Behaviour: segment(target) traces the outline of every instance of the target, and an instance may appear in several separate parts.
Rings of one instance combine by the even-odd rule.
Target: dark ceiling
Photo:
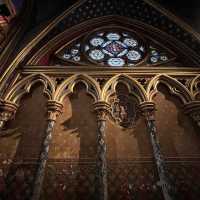
[[[153,0],[158,3],[176,15],[184,21],[192,26],[196,31],[200,32],[200,0]],[[58,15],[63,11],[69,7],[74,3],[78,1],[76,0],[56,0],[58,1],[52,0],[35,0],[35,22],[36,24],[40,24],[40,23],[50,19]]]

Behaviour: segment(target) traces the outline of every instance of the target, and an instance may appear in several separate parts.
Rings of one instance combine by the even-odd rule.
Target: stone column
[[[150,102],[145,102],[140,105],[140,107],[142,112],[145,117],[146,122],[147,126],[147,131],[149,135],[151,142],[152,147],[153,149],[153,153],[156,164],[159,177],[160,181],[160,185],[162,189],[163,195],[165,200],[172,200],[175,198],[174,189],[171,184],[167,175],[167,171],[165,166],[165,162],[163,156],[161,152],[160,145],[157,137],[157,133],[155,121],[155,107],[154,103]]]
[[[191,118],[197,125],[199,128],[200,126],[200,101],[193,101],[191,102],[190,102],[184,105],[184,109],[186,115],[187,113]]]
[[[1,101],[0,104],[0,132],[4,127],[6,122],[12,119],[14,116],[17,110],[18,106],[17,104],[11,102],[5,101]]]
[[[38,167],[36,173],[35,179],[33,187],[33,191],[32,195],[31,200],[38,200],[40,199],[40,195],[42,188],[45,173],[45,169],[48,158],[49,149],[52,138],[53,130],[56,120],[59,114],[61,114],[62,109],[63,105],[55,101],[48,101],[47,107],[48,117],[47,121],[48,119],[47,127],[43,142],[39,160]]]
[[[94,104],[94,109],[96,113],[97,117],[98,130],[97,131],[97,159],[96,163],[97,167],[97,175],[96,173],[97,178],[96,182],[97,196],[98,194],[97,199],[100,200],[106,200],[108,199],[108,195],[107,176],[107,170],[106,151],[105,133],[106,123],[106,117],[109,111],[110,107],[107,103],[103,102],[98,102]]]

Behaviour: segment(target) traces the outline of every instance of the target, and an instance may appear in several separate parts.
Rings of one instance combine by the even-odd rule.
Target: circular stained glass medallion
[[[111,66],[116,67],[122,67],[125,63],[125,61],[123,59],[119,58],[111,58],[108,60],[108,64]]]
[[[97,38],[93,38],[90,40],[90,44],[94,46],[95,47],[102,45],[104,43],[104,39],[99,37],[95,37]]]
[[[71,55],[66,53],[63,55],[64,60],[65,59],[70,59],[71,57]]]
[[[151,57],[150,59],[152,63],[154,63],[158,62],[158,58],[156,57]]]
[[[140,59],[141,57],[141,55],[138,51],[132,50],[127,53],[127,58],[132,61],[136,61]]]
[[[106,37],[107,37],[108,40],[115,41],[119,40],[121,36],[117,33],[108,33]]]
[[[72,49],[71,52],[72,55],[77,55],[79,52],[79,50],[77,49]]]
[[[130,38],[126,38],[125,40],[124,38],[124,44],[125,44],[130,47],[135,47],[139,44],[138,43],[136,40]]]
[[[92,50],[89,54],[90,57],[94,60],[102,60],[104,58],[104,54],[101,50],[95,49],[96,50]]]

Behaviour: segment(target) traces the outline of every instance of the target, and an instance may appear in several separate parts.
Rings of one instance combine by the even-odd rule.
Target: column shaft
[[[107,200],[107,169],[106,152],[105,134],[106,121],[102,116],[98,116],[98,128],[97,143],[98,147],[97,148],[97,172],[98,182],[99,200]],[[100,115],[105,115],[103,114],[97,114]]]
[[[49,101],[48,106],[48,119],[47,128],[45,134],[45,136],[43,141],[42,148],[40,155],[38,166],[36,173],[36,174],[33,187],[33,191],[32,195],[31,200],[39,200],[42,189],[45,172],[46,164],[48,160],[49,149],[52,138],[54,126],[56,121],[57,116],[61,113],[61,109],[62,105],[55,102],[53,102]]]
[[[53,129],[55,122],[56,121],[49,120],[48,122],[45,139],[44,138],[42,150],[40,156],[38,168],[36,174],[33,190],[32,200],[38,200],[40,199],[40,195],[42,188],[43,180],[44,180],[46,164],[48,159],[49,147],[52,139]]]
[[[154,105],[151,105],[150,108],[148,104],[148,107],[143,107],[143,113],[145,116],[147,127],[147,129],[150,139],[153,150],[153,153],[157,168],[161,186],[163,194],[165,200],[173,200],[174,198],[174,193],[173,195],[174,189],[172,186],[167,175],[167,172],[164,159],[162,154],[161,151],[159,142],[157,136],[156,138],[157,132],[155,121],[154,110],[155,110]]]
[[[108,192],[107,173],[107,169],[106,150],[105,132],[106,128],[106,117],[109,109],[109,105],[103,102],[99,102],[95,104],[95,109],[97,116],[97,123],[98,127],[97,134],[97,176],[97,182],[96,186],[97,192],[98,197],[96,198],[99,200],[107,200],[108,198]]]

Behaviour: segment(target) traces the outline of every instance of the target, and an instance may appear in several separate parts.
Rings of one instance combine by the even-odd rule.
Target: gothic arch
[[[51,78],[44,74],[40,74],[42,73],[38,74],[34,74],[27,77],[18,82],[5,96],[4,100],[13,102],[14,103],[19,103],[23,95],[30,92],[31,87],[35,84],[39,82],[41,82],[44,86],[44,94],[46,94],[49,100],[51,100],[53,99],[53,95],[55,91],[55,87],[54,83],[51,79]]]
[[[147,93],[149,101],[153,101],[153,99],[154,95],[158,92],[157,88],[159,84],[160,83],[165,84],[163,85],[167,86],[170,91],[170,93],[180,98],[183,104],[184,104],[193,100],[193,99],[189,90],[181,83],[175,79],[165,74],[161,74],[156,76],[149,82],[147,89]]]
[[[89,32],[94,31],[99,28],[111,25],[113,26],[113,24],[120,27],[136,33],[138,33],[134,30],[136,30],[144,34],[149,39],[153,41],[155,40],[156,37],[156,42],[160,42],[160,46],[165,40],[165,46],[162,46],[168,49],[174,49],[181,54],[185,54],[184,56],[187,56],[186,51],[181,51],[186,48],[188,53],[189,51],[190,53],[193,58],[189,61],[192,62],[196,63],[199,61],[195,61],[196,57],[192,54],[195,54],[188,47],[184,46],[181,42],[165,33],[165,32],[161,31],[158,29],[140,21],[125,17],[113,15],[114,16],[105,16],[87,20],[81,23],[63,31],[55,36],[44,45],[36,52],[35,53],[27,63],[29,65],[40,65],[39,61],[53,51],[55,51],[61,47],[67,40],[76,38],[77,34],[80,36],[81,35],[85,35],[85,33]],[[80,31],[81,29],[81,33],[80,35]],[[169,46],[168,48],[166,47]]]
[[[136,80],[127,75],[123,74],[119,75],[117,75],[113,77],[109,80],[108,81],[104,86],[102,90],[102,94],[101,99],[106,102],[108,102],[109,97],[116,92],[116,88],[117,84],[121,82],[122,83],[126,85],[130,93],[131,94],[135,96],[139,103],[141,103],[147,101],[147,97],[146,92],[142,85]]]
[[[95,102],[99,100],[101,95],[101,90],[97,82],[91,77],[85,74],[77,74],[79,75],[74,75],[65,80],[57,89],[54,96],[54,100],[55,100],[62,103],[65,97],[71,93],[75,92],[74,91],[74,88],[76,84],[82,82],[86,87],[86,91],[93,97]]]

